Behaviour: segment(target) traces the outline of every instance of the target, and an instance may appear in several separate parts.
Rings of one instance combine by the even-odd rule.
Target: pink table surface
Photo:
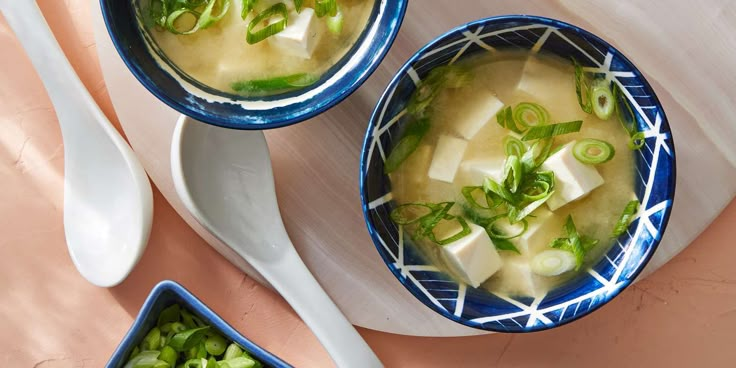
[[[0,17],[0,364],[4,367],[102,367],[131,324],[150,289],[160,280],[173,279],[185,285],[244,335],[298,367],[325,367],[333,364],[312,333],[278,295],[254,282],[226,261],[193,232],[155,190],[155,215],[150,243],[140,263],[127,280],[116,288],[104,289],[91,286],[76,271],[66,252],[62,219],[63,193],[63,146],[54,110],[33,68],[4,20]],[[550,331],[518,335],[501,334],[458,338],[430,338],[410,337],[358,329],[388,367],[527,367],[531,366],[602,367],[614,366],[727,367],[736,363],[736,248],[730,235],[736,219],[736,203],[732,203],[694,243],[660,270],[627,290],[605,307],[580,321]],[[110,119],[116,119],[97,60],[88,0],[38,0],[51,27],[81,79]]]

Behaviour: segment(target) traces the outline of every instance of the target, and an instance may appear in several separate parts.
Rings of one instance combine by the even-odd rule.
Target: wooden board
[[[665,107],[675,138],[678,168],[677,190],[673,214],[661,245],[642,276],[653,272],[686,247],[722,210],[736,194],[736,144],[736,125],[731,121],[736,111],[729,89],[735,83],[736,49],[729,46],[721,35],[736,33],[736,24],[727,22],[727,15],[736,12],[736,2],[713,0],[711,6],[702,6],[697,3],[660,0],[647,2],[573,1],[431,1],[411,1],[403,27],[390,53],[371,78],[355,93],[340,105],[312,120],[291,127],[265,132],[271,151],[279,203],[287,229],[303,259],[330,295],[354,324],[371,329],[401,334],[428,336],[463,336],[483,333],[444,319],[415,300],[388,271],[375,250],[365,229],[358,192],[358,170],[360,149],[369,116],[378,97],[394,73],[413,53],[430,40],[455,26],[481,17],[505,14],[537,14],[564,20],[580,26],[611,41],[644,71]],[[235,257],[198,225],[186,211],[175,193],[171,180],[169,160],[170,138],[178,115],[147,92],[127,70],[112,46],[100,16],[98,1],[92,0],[97,44],[105,79],[117,113],[127,136],[153,181],[176,210],[201,236],[243,270],[252,275],[247,264]]]

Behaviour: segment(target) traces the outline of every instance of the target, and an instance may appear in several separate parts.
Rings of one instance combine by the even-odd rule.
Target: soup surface
[[[310,57],[289,52],[275,46],[274,40],[278,34],[253,44],[246,43],[246,36],[250,22],[259,14],[275,4],[283,2],[288,8],[290,19],[297,16],[292,0],[260,0],[255,2],[255,6],[244,20],[241,16],[243,0],[232,0],[229,10],[221,19],[208,28],[199,30],[191,34],[175,34],[160,27],[152,27],[150,32],[154,40],[169,59],[180,69],[201,83],[220,90],[234,93],[233,84],[255,80],[265,80],[304,73],[316,79],[344,56],[357,40],[366,25],[374,4],[374,0],[341,0],[337,1],[343,20],[339,34],[330,32],[326,23],[327,16],[313,19],[309,37],[315,36],[317,41]],[[315,4],[313,0],[304,0],[302,9],[314,8]],[[255,92],[251,91],[243,94],[270,94],[271,91]],[[183,16],[182,22],[189,20]],[[275,15],[271,21],[278,19]]]
[[[492,96],[508,107],[524,102],[536,103],[547,110],[550,124],[579,120],[583,122],[579,132],[554,136],[550,156],[569,142],[592,138],[610,143],[616,151],[611,160],[594,166],[605,182],[582,198],[577,199],[551,211],[546,203],[533,211],[526,219],[529,231],[542,228],[543,234],[532,235],[543,238],[544,247],[525,251],[519,242],[521,237],[508,239],[519,251],[497,249],[503,265],[480,286],[493,292],[514,295],[533,296],[542,295],[585,268],[551,276],[541,276],[530,271],[529,264],[540,251],[551,249],[547,244],[566,235],[563,227],[568,216],[572,217],[578,233],[600,242],[585,252],[585,265],[598,260],[614,241],[611,234],[627,204],[636,198],[633,187],[634,164],[629,135],[615,117],[605,121],[583,111],[577,99],[573,65],[568,61],[552,56],[504,51],[473,56],[460,61],[456,66],[470,71],[471,75],[460,88],[442,88],[431,104],[431,126],[416,149],[390,176],[394,200],[399,204],[456,202],[448,214],[466,218],[468,223],[473,222],[467,211],[473,208],[462,194],[463,188],[484,185],[483,179],[462,168],[467,164],[485,163],[503,168],[507,156],[504,143],[507,136],[519,138],[522,134],[516,134],[498,124],[495,115],[470,138],[458,133],[458,125],[473,111],[491,103],[488,96]],[[462,140],[459,147],[465,146],[464,152],[453,151],[462,158],[451,182],[431,178],[433,161],[442,159],[435,155],[442,136]],[[451,244],[440,245],[424,237],[413,241],[431,261],[457,277],[457,272],[443,255],[443,249]],[[493,209],[475,209],[491,218],[507,211],[503,206]],[[447,234],[457,233],[460,224],[448,225]],[[415,235],[409,224],[402,228],[411,236]],[[561,173],[554,169],[558,179]],[[436,232],[446,231],[438,228]]]

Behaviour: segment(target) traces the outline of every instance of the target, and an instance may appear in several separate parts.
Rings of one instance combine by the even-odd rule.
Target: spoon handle
[[[313,332],[320,341],[330,355],[337,367],[360,368],[375,368],[383,366],[378,358],[322,288],[300,258],[286,235],[284,241],[289,243],[278,261],[268,262],[261,262],[248,257],[253,266],[257,269],[286,300]]]

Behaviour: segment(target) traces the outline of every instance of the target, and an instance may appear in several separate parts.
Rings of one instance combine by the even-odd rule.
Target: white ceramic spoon
[[[277,204],[269,151],[263,133],[259,131],[238,131],[210,126],[182,116],[173,134],[171,158],[173,180],[177,192],[185,205],[199,223],[242,257],[266,279],[286,300],[316,335],[339,368],[382,367],[381,362],[321,287],[303,263],[292,244],[284,227]]]
[[[126,278],[143,253],[150,233],[152,216],[152,194],[150,184],[144,170],[130,148],[103,114],[79,79],[56,41],[35,1],[27,0],[0,0],[0,10],[26,51],[45,86],[58,116],[64,143],[64,226],[66,239],[71,258],[82,276],[95,285],[106,287],[114,286]]]

